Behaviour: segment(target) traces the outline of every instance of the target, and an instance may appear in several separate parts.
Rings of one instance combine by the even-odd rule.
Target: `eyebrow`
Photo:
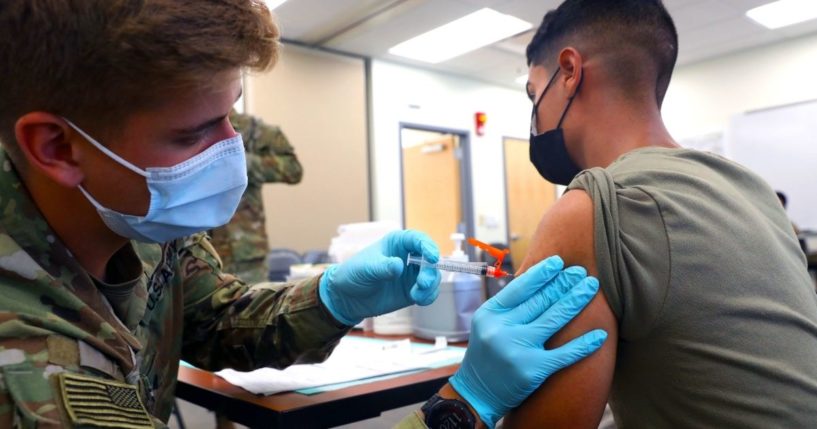
[[[210,119],[198,125],[191,127],[174,130],[174,133],[181,135],[189,135],[198,133],[208,129],[223,121],[229,114],[224,115]],[[242,97],[243,93],[243,88],[241,88],[237,97],[236,98],[236,102]]]

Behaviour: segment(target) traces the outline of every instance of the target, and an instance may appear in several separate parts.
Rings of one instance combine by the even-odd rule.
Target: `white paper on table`
[[[346,382],[421,369],[433,368],[442,362],[461,361],[464,355],[465,348],[447,348],[431,352],[427,346],[423,348],[414,347],[407,341],[391,342],[346,336],[342,339],[329,358],[323,364],[293,365],[283,370],[264,368],[249,372],[241,372],[230,369],[221,370],[215,374],[231,383],[253,393],[269,395],[282,392]]]

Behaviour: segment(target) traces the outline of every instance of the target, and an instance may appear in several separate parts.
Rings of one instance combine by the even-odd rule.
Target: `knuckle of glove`
[[[481,343],[490,344],[494,344],[503,340],[502,329],[497,323],[482,323],[475,324],[474,332]]]

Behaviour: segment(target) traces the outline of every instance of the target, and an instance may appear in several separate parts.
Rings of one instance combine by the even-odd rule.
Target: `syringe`
[[[426,267],[430,267],[445,271],[467,273],[485,277],[498,278],[509,276],[510,274],[500,269],[490,266],[485,263],[479,263],[465,262],[450,260],[441,260],[436,263],[430,263],[420,256],[412,255],[408,255],[407,264],[413,264]]]

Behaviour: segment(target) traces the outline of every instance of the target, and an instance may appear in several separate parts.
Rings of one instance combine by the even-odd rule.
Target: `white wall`
[[[290,142],[304,170],[302,182],[294,186],[279,184],[266,184],[262,190],[267,223],[269,248],[289,248],[301,252],[313,249],[326,249],[337,232],[338,225],[369,220],[366,130],[367,126],[365,66],[362,60],[286,45],[279,62],[270,73],[248,75],[246,82],[247,113],[259,116],[268,123],[280,126]]]
[[[685,140],[725,132],[733,115],[758,109],[817,99],[817,35],[812,35],[741,52],[678,68],[675,73],[663,106],[663,115],[669,130],[677,140]]]
[[[797,113],[799,108],[783,108],[749,115],[745,113],[817,99],[817,35],[809,35],[679,68],[676,72],[665,100],[663,116],[671,133],[681,144],[702,149],[711,149],[752,168],[774,187],[787,193],[790,201],[789,214],[801,227],[817,228],[817,209],[812,189],[817,153],[813,148],[814,136],[801,130],[811,130],[816,118]],[[797,139],[791,138],[792,133],[799,135]]]
[[[372,145],[373,203],[375,220],[401,221],[402,205],[400,166],[399,127],[400,122],[466,131],[470,134],[472,176],[476,237],[485,242],[507,242],[502,137],[528,138],[531,106],[521,85],[517,91],[459,77],[378,61],[372,63]],[[474,114],[481,111],[487,114],[488,120],[484,137],[474,135]]]

